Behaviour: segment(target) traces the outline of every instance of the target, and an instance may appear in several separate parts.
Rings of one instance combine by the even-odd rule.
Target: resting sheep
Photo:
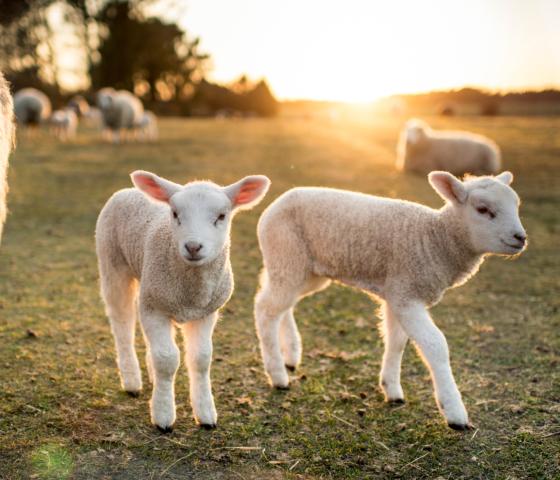
[[[388,402],[402,402],[404,398],[400,382],[401,359],[408,337],[413,340],[431,373],[438,407],[452,428],[465,429],[469,427],[468,417],[451,370],[446,339],[431,319],[428,308],[438,303],[447,289],[463,284],[476,272],[487,254],[517,255],[526,247],[526,235],[518,215],[519,198],[510,186],[513,176],[509,171],[494,177],[474,177],[462,182],[448,172],[431,172],[428,181],[446,203],[439,211],[416,203],[327,188],[295,188],[282,195],[267,208],[259,220],[258,237],[264,261],[261,288],[255,299],[255,319],[265,369],[273,386],[286,389],[290,383],[287,368],[294,369],[301,361],[301,340],[293,315],[294,307],[301,298],[323,289],[333,280],[361,289],[382,302],[385,351],[379,383]]]
[[[113,142],[116,143],[124,139],[127,132],[134,132],[138,127],[144,112],[143,106],[140,100],[133,94],[127,91],[123,90],[116,91],[109,87],[101,89],[98,93],[97,100],[98,106],[102,113],[104,126],[112,135]]]
[[[461,175],[468,173],[477,175],[490,174],[496,174],[501,166],[500,150],[495,142],[483,136],[463,131],[434,131],[424,121],[414,119],[408,121],[400,135],[397,150],[397,169],[406,171],[426,174],[434,170],[445,170],[455,175]]]
[[[64,110],[58,110],[54,111],[50,119],[51,129],[54,135],[61,141],[66,141],[75,138],[78,124],[78,117],[74,110],[66,107]]]
[[[131,176],[136,188],[120,190],[109,199],[99,215],[96,230],[96,245],[101,281],[101,292],[111,324],[117,351],[117,359],[123,389],[135,396],[142,388],[141,374],[134,346],[137,298],[140,320],[147,345],[147,366],[154,387],[151,402],[151,420],[161,431],[170,432],[175,421],[174,378],[179,365],[179,352],[174,337],[176,326],[183,332],[186,348],[185,362],[189,373],[191,403],[196,422],[206,428],[214,428],[217,420],[209,374],[212,351],[212,333],[218,317],[217,312],[229,299],[233,289],[233,279],[229,255],[231,220],[237,211],[251,208],[263,198],[271,182],[265,176],[249,176],[227,187],[221,187],[209,181],[189,183],[183,186],[144,171],[136,171]]]
[[[14,96],[14,110],[17,122],[22,126],[37,126],[45,122],[49,119],[51,112],[51,105],[50,101],[46,95],[38,90],[33,88],[25,88],[17,92]]]
[[[7,180],[8,158],[14,142],[15,132],[13,120],[13,103],[8,84],[0,71],[0,243],[2,238],[3,226],[7,215],[6,200],[8,188]]]

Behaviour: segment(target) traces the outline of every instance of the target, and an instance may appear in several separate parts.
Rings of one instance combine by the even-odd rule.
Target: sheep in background
[[[157,120],[157,116],[151,111],[145,111],[137,127],[139,131],[138,133],[141,140],[148,141],[155,141],[158,139],[159,133]]]
[[[103,123],[103,117],[102,113],[100,109],[96,107],[90,107],[87,112],[83,116],[83,122],[86,127],[95,129],[102,130],[104,126]]]
[[[34,88],[25,88],[17,92],[14,96],[14,110],[17,122],[22,126],[37,126],[47,121],[51,114],[51,102],[45,94]]]
[[[0,71],[0,243],[2,238],[3,227],[7,213],[7,209],[6,205],[8,188],[7,179],[8,161],[9,155],[14,144],[15,132],[14,124],[13,103],[8,84]]]
[[[58,110],[54,111],[50,119],[51,129],[52,133],[61,141],[66,141],[75,138],[78,124],[78,117],[74,110],[66,107],[64,110]]]
[[[82,95],[76,95],[68,102],[67,107],[74,111],[78,118],[85,116],[89,111],[90,107],[87,101]]]
[[[295,188],[282,195],[267,208],[259,220],[258,237],[264,261],[261,286],[255,300],[255,319],[265,369],[273,386],[286,389],[290,383],[287,368],[294,369],[301,361],[301,340],[293,315],[294,306],[302,298],[327,287],[332,280],[361,289],[382,302],[385,351],[380,378],[380,385],[388,402],[404,402],[400,381],[401,358],[408,338],[413,340],[430,371],[434,385],[436,401],[449,426],[455,429],[469,429],[468,416],[451,370],[446,339],[431,319],[428,308],[438,303],[447,289],[463,284],[475,274],[487,254],[514,255],[522,252],[526,244],[526,235],[518,215],[519,198],[510,185],[514,176],[508,171],[494,177],[474,177],[462,182],[448,172],[432,172],[429,176],[430,184],[445,201],[445,206],[438,211],[416,203],[327,188]]]
[[[397,159],[396,164],[398,169],[413,172],[426,174],[434,170],[445,170],[456,175],[461,175],[468,173],[479,175],[488,174],[496,174],[501,167],[500,151],[495,142],[483,136],[468,132],[460,131],[436,131],[430,128],[424,121],[413,119],[407,122],[400,135],[397,150]]]
[[[233,289],[233,279],[229,254],[231,220],[237,211],[251,208],[263,198],[271,182],[265,176],[249,176],[227,187],[221,187],[211,182],[195,182],[179,185],[148,172],[136,171],[131,176],[136,189],[123,189],[113,195],[101,211],[96,225],[96,245],[101,281],[101,290],[115,340],[122,385],[125,391],[137,396],[142,387],[141,373],[134,347],[134,336],[137,305],[147,347],[148,372],[153,385],[151,404],[151,420],[163,432],[170,432],[175,421],[174,378],[179,365],[179,351],[175,342],[175,326],[183,332],[186,348],[185,362],[189,373],[191,402],[196,422],[205,428],[215,428],[217,416],[212,395],[209,372],[212,352],[212,334],[220,308],[228,301]]]
[[[112,137],[114,143],[124,140],[127,132],[134,132],[141,120],[144,112],[143,106],[141,102],[136,96],[129,92],[124,90],[115,91],[113,88],[107,87],[99,91],[97,98],[98,105],[102,113],[104,126],[108,130]]]

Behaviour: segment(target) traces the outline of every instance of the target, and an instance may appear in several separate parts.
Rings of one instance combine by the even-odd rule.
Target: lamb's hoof
[[[199,424],[200,428],[206,430],[211,430],[215,429],[217,425],[215,424]]]
[[[140,395],[140,391],[126,391],[126,394],[131,397],[136,398],[138,398]]]
[[[296,366],[289,365],[285,365],[286,369],[290,371],[291,372],[295,372],[296,370]]]
[[[387,402],[390,406],[395,406],[402,405],[406,403],[404,399],[400,398],[396,398],[394,399],[388,399]]]
[[[448,423],[448,425],[451,429],[459,431],[465,431],[472,430],[475,428],[470,424],[464,424]]]
[[[274,389],[280,391],[286,391],[290,389],[290,388],[289,384],[285,386],[279,385],[274,386]]]
[[[155,425],[159,432],[160,432],[163,434],[167,434],[172,433],[173,429],[173,425],[167,426],[168,427],[163,427],[157,424]]]

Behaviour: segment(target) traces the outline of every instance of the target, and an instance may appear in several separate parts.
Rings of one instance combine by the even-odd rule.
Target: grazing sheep
[[[38,126],[49,119],[51,112],[51,105],[50,101],[46,95],[38,90],[33,88],[25,88],[17,92],[14,96],[14,110],[17,122],[22,126]]]
[[[66,141],[70,139],[74,139],[76,134],[78,123],[78,117],[74,110],[69,108],[65,108],[67,109],[54,111],[50,119],[52,133],[61,141]]]
[[[9,155],[14,143],[15,131],[13,117],[13,103],[8,84],[0,71],[0,243],[2,238],[3,227],[7,214],[6,199],[8,188],[7,180],[8,160]]]
[[[456,175],[461,175],[468,173],[479,175],[490,174],[496,174],[501,166],[500,150],[494,141],[480,135],[462,131],[434,131],[424,121],[414,119],[408,121],[400,135],[397,150],[397,169],[424,174],[434,170],[445,170]]]
[[[446,290],[462,284],[475,274],[487,254],[516,255],[526,247],[526,235],[518,215],[519,198],[509,185],[514,177],[509,171],[494,177],[474,177],[462,182],[448,172],[433,172],[429,174],[430,184],[447,203],[438,211],[416,203],[327,188],[296,188],[287,192],[270,205],[261,217],[258,226],[258,236],[264,261],[261,289],[255,298],[255,318],[265,369],[273,386],[287,389],[290,380],[286,368],[293,369],[301,362],[301,340],[293,315],[294,306],[301,298],[327,287],[332,280],[361,289],[382,302],[385,349],[380,384],[388,402],[402,402],[404,397],[400,382],[401,359],[408,337],[414,341],[432,376],[438,406],[452,429],[469,428],[468,416],[451,371],[446,339],[431,319],[428,308],[439,302]]]
[[[76,114],[79,118],[84,116],[90,111],[90,107],[87,101],[83,96],[79,95],[75,95],[75,96],[71,98],[67,105],[67,107],[72,109]]]
[[[142,103],[136,96],[129,92],[124,90],[116,91],[109,87],[101,89],[98,93],[97,102],[103,116],[104,127],[111,133],[113,142],[117,143],[125,138],[126,131],[131,132],[138,128],[144,112]]]
[[[212,352],[212,333],[218,316],[217,312],[229,299],[233,289],[233,279],[229,255],[231,221],[236,211],[253,208],[264,197],[270,182],[265,176],[249,176],[227,187],[221,187],[209,181],[189,183],[183,186],[164,179],[148,172],[136,171],[131,176],[136,188],[120,190],[111,197],[99,215],[96,230],[96,244],[101,282],[101,292],[112,327],[123,389],[135,396],[142,388],[141,375],[134,345],[137,298],[140,320],[148,349],[147,361],[149,376],[153,383],[151,418],[154,425],[164,432],[171,431],[175,420],[174,379],[179,363],[179,352],[174,339],[176,326],[182,331],[186,346],[185,362],[189,373],[191,403],[196,422],[207,429],[216,426],[217,416],[212,395],[209,372]]]
[[[138,125],[139,135],[140,139],[144,141],[157,141],[159,133],[158,129],[157,118],[153,112],[149,111],[145,111]]]

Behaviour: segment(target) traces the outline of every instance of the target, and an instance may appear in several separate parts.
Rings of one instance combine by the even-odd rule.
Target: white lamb
[[[75,138],[78,124],[78,117],[74,110],[68,107],[62,110],[58,110],[54,111],[50,118],[51,130],[52,132],[59,140],[64,141],[70,140]]]
[[[131,178],[137,188],[124,189],[114,194],[101,211],[96,228],[96,244],[101,281],[101,291],[116,343],[118,365],[123,389],[136,396],[143,386],[134,344],[137,300],[140,320],[148,349],[147,361],[149,376],[153,383],[151,418],[154,425],[163,432],[171,431],[175,421],[174,378],[179,365],[179,351],[175,342],[175,326],[183,332],[186,349],[185,361],[189,374],[191,403],[196,422],[206,429],[215,427],[217,419],[209,375],[212,351],[212,333],[218,317],[218,311],[229,299],[233,289],[233,279],[229,255],[231,221],[236,211],[253,208],[263,198],[271,182],[265,176],[249,176],[227,187],[221,187],[209,181],[192,182],[182,186],[147,172],[135,171]]]
[[[157,120],[157,116],[151,111],[145,111],[138,125],[139,134],[139,138],[144,141],[155,141],[158,139],[159,133]]]
[[[8,84],[0,71],[0,243],[2,238],[3,226],[7,215],[6,200],[8,188],[7,179],[8,161],[9,155],[13,146],[15,134],[13,114],[13,103]]]
[[[514,177],[509,171],[494,177],[473,177],[462,182],[448,172],[431,172],[428,182],[447,203],[438,211],[416,203],[327,188],[295,188],[282,195],[265,210],[258,223],[258,236],[264,262],[262,286],[255,299],[255,318],[265,369],[273,386],[286,389],[290,383],[287,368],[294,369],[301,361],[301,340],[293,315],[294,307],[301,298],[323,289],[333,280],[361,289],[382,302],[385,349],[380,384],[388,402],[404,402],[400,380],[401,359],[408,337],[414,341],[432,376],[437,403],[449,426],[455,429],[469,429],[468,416],[452,374],[446,340],[429,315],[428,308],[438,303],[447,289],[463,284],[475,273],[487,254],[517,255],[526,247],[526,235],[518,215],[519,197],[509,185]]]
[[[25,88],[17,92],[14,96],[14,110],[17,122],[22,126],[30,126],[35,127],[45,122],[49,119],[51,112],[51,105],[50,101],[46,95],[38,90],[33,88]]]
[[[456,175],[461,175],[468,173],[478,175],[495,174],[501,169],[501,159],[499,147],[491,140],[481,135],[463,131],[436,131],[430,128],[424,121],[413,119],[407,122],[400,135],[397,150],[397,159],[396,164],[398,169],[413,172],[426,174],[434,170],[445,170]]]
[[[115,91],[113,88],[108,87],[102,89],[98,92],[97,101],[99,107],[102,113],[104,125],[111,135],[114,143],[124,140],[127,134],[133,133],[138,127],[143,115],[144,111],[142,103],[134,94],[124,90]]]

